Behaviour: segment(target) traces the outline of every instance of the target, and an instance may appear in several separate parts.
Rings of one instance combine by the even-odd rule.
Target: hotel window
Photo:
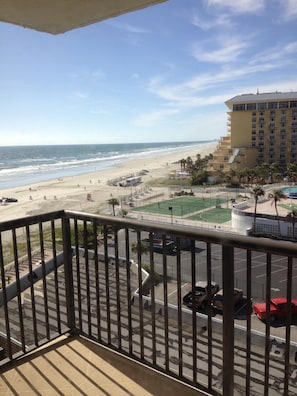
[[[247,110],[256,110],[256,104],[254,103],[249,103],[251,104],[247,104]]]
[[[296,108],[297,106],[297,101],[291,101],[290,104],[291,109],[292,108]]]
[[[288,108],[289,106],[288,102],[286,101],[282,102],[279,102],[279,108]]]
[[[268,109],[276,109],[277,107],[277,102],[269,102],[268,105]]]
[[[256,112],[252,112],[252,116],[256,116]]]
[[[258,103],[258,110],[265,110],[266,108],[266,103]]]
[[[238,105],[233,105],[233,111],[244,111],[245,109],[245,104],[236,104]]]

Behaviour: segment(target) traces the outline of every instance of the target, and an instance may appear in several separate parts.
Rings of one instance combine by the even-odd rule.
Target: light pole
[[[171,206],[169,206],[168,209],[170,211],[171,215],[171,224],[173,224],[173,207]]]

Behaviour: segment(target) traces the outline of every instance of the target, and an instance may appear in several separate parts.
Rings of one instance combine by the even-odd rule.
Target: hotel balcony
[[[288,314],[284,323],[274,323],[269,302],[281,272],[284,295],[290,302],[295,292],[297,247],[294,243],[232,234],[224,232],[173,225],[170,215],[168,224],[159,225],[155,223],[67,211],[66,210],[0,223],[0,264],[2,288],[0,292],[0,314],[1,355],[0,394],[5,395],[15,394],[152,395],[170,394],[175,395],[289,395],[297,393],[297,371],[296,367],[297,345],[296,322],[292,315],[291,305],[287,304]],[[190,291],[194,296],[198,280],[207,280],[207,291],[203,305],[194,300],[190,306],[183,305],[183,296]],[[211,281],[217,282],[223,289],[223,313],[217,313],[211,305]],[[252,312],[252,304],[261,299],[266,302],[267,320],[262,323]],[[240,287],[244,292],[243,304],[235,309],[233,301],[234,287]],[[168,242],[168,236],[175,241],[174,250]],[[148,250],[143,249],[143,239],[148,240]],[[155,234],[159,234],[159,246],[156,245]]]

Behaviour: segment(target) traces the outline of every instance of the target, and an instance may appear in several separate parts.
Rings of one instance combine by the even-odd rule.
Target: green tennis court
[[[191,220],[200,221],[204,221],[222,224],[220,223],[225,223],[231,220],[231,217],[232,209],[224,208],[215,208],[202,212],[201,212],[187,218]]]
[[[156,213],[164,215],[169,215],[172,211],[172,215],[182,217],[191,213],[202,211],[206,209],[218,206],[225,202],[226,202],[226,198],[213,197],[209,198],[204,198],[198,197],[188,196],[186,197],[181,197],[163,201],[158,202],[134,208],[135,211],[142,211],[150,213]]]

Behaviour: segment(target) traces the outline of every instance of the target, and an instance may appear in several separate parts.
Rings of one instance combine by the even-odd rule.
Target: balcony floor
[[[98,395],[106,395],[117,396],[126,395],[133,396],[160,395],[164,394],[190,396],[205,395],[195,389],[166,376],[105,348],[83,337],[62,337],[49,345],[45,346],[3,369],[0,375],[0,396],[17,395]]]

